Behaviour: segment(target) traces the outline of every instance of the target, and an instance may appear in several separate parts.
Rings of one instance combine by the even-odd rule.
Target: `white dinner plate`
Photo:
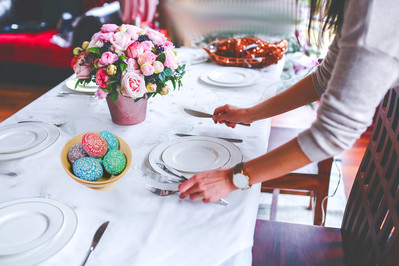
[[[63,214],[60,209],[53,205],[41,202],[22,202],[0,208],[0,255],[10,255],[20,253],[38,247],[53,238],[60,229],[63,224]]]
[[[206,51],[202,49],[198,48],[184,47],[179,47],[181,48],[176,48],[177,56],[178,60],[183,64],[190,64],[192,65],[201,63],[206,62],[209,58],[209,57]]]
[[[0,154],[12,153],[30,149],[36,146],[44,141],[48,136],[48,132],[43,127],[39,127],[35,125],[28,124],[22,123],[19,123],[6,126],[0,128]]]
[[[21,123],[19,124],[23,124],[40,127],[46,130],[48,135],[46,139],[37,145],[29,149],[18,152],[2,154],[0,152],[0,161],[20,158],[36,153],[45,149],[53,144],[58,138],[60,134],[60,129],[55,126],[54,125],[42,122],[29,122],[25,123]]]
[[[228,149],[222,145],[209,140],[188,140],[190,141],[181,142],[173,144],[166,148],[162,154],[162,160],[168,165],[180,171],[194,173],[207,170],[211,170],[220,168],[228,162],[230,158],[230,153]]]
[[[221,69],[217,69],[208,73],[208,77],[211,81],[224,84],[241,84],[246,83],[255,76],[256,71],[248,71],[248,69],[238,68],[223,68]]]
[[[204,82],[209,85],[228,88],[229,87],[242,87],[251,86],[259,82],[262,77],[260,72],[255,70],[251,69],[232,67],[222,67],[204,73],[200,76],[200,80]]]
[[[188,136],[190,137],[179,138],[173,139],[169,141],[165,142],[159,144],[151,150],[148,156],[148,162],[150,166],[154,171],[167,177],[174,177],[174,176],[166,172],[162,169],[155,163],[158,161],[162,161],[162,155],[165,150],[172,145],[179,143],[186,143],[189,141],[208,141],[216,143],[221,145],[225,147],[230,153],[230,157],[227,163],[219,168],[227,168],[235,166],[237,163],[241,162],[243,157],[241,151],[237,146],[230,142],[220,139],[211,137],[203,136]],[[178,171],[183,175],[189,178],[196,173],[191,173],[182,171]]]
[[[93,82],[91,82],[87,84],[84,86],[80,84],[75,88],[77,79],[70,79],[66,81],[66,84],[67,88],[73,91],[83,93],[90,93],[94,94],[98,89],[99,88],[97,84]]]
[[[77,217],[73,209],[61,202],[52,199],[44,198],[26,198],[5,202],[0,204],[0,208],[1,208],[20,203],[43,203],[54,206],[62,212],[64,219],[62,227],[49,241],[38,247],[18,254],[0,256],[0,265],[10,265],[17,266],[36,265],[49,258],[55,254],[68,244],[75,232],[78,222]]]

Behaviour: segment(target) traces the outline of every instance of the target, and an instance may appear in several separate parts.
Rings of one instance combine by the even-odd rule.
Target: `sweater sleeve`
[[[320,96],[323,94],[327,87],[328,82],[330,79],[339,51],[338,44],[337,46],[338,40],[338,34],[333,40],[328,49],[328,51],[326,56],[323,60],[321,64],[317,67],[316,71],[312,73],[312,77],[313,83],[316,89],[317,94]]]
[[[363,10],[370,7],[359,0],[350,1],[345,16],[346,21],[342,31],[342,35],[336,43],[338,51],[335,61],[331,56],[317,73],[313,76],[316,87],[321,90],[326,85],[326,89],[321,97],[316,120],[309,129],[301,133],[298,137],[299,145],[311,161],[319,161],[336,155],[350,148],[371,123],[376,108],[390,87],[398,85],[399,67],[398,53],[393,53],[392,49],[386,49],[382,46],[377,46],[378,41],[390,42],[392,46],[399,41],[399,37],[393,25],[397,25],[399,21],[398,16],[391,16],[392,21],[387,21],[387,13],[394,9],[399,9],[399,4],[386,6],[373,3],[372,9]],[[369,25],[370,19],[374,23],[382,23],[378,25]],[[333,64],[332,71],[328,71],[331,63]],[[326,79],[330,72],[332,77]],[[380,9],[385,8],[385,12]],[[380,32],[384,30],[384,35]],[[329,51],[334,51],[334,47]]]

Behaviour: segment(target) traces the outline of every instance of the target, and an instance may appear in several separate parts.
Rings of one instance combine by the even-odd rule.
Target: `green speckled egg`
[[[124,155],[121,151],[117,150],[110,150],[104,157],[103,161],[103,165],[106,171],[110,174],[115,175],[119,174],[125,169],[126,165],[126,159]]]
[[[88,181],[96,181],[100,179],[102,177],[103,173],[103,168],[101,164],[96,160],[94,158],[88,157],[84,157],[79,159],[73,164],[73,173],[79,178]]]
[[[99,135],[103,137],[107,143],[108,147],[109,150],[116,149],[118,149],[119,145],[119,142],[116,136],[110,132],[106,130],[102,130],[104,131],[99,132]]]

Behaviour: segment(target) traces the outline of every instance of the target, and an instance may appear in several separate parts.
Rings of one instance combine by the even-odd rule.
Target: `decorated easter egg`
[[[89,157],[85,157],[78,159],[73,165],[73,172],[77,177],[87,181],[96,181],[100,179],[102,177],[103,173],[103,169],[100,163],[93,158]]]
[[[107,144],[104,138],[98,134],[94,133],[87,133],[83,136],[82,141],[82,146],[86,153],[91,156],[96,158],[104,156],[107,152]]]
[[[103,161],[103,165],[106,171],[111,174],[115,175],[119,174],[125,169],[126,165],[126,159],[124,155],[121,151],[117,150],[110,150],[104,157]]]
[[[104,131],[99,132],[99,135],[103,137],[106,140],[107,144],[109,150],[114,149],[118,149],[119,145],[119,142],[116,136],[110,132],[106,130],[102,130]]]
[[[68,152],[67,157],[71,164],[72,164],[77,160],[84,157],[88,157],[89,156],[84,150],[81,143],[77,143],[73,145]]]

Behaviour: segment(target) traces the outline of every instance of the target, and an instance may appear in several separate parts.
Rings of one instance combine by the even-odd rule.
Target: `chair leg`
[[[270,215],[270,220],[271,220],[275,221],[276,219],[277,208],[278,200],[278,196],[280,192],[280,189],[274,188],[276,189],[273,189],[272,199]]]
[[[313,208],[313,206],[314,192],[312,191],[311,190],[309,195],[310,197],[309,205],[307,209],[308,210],[312,210]]]

